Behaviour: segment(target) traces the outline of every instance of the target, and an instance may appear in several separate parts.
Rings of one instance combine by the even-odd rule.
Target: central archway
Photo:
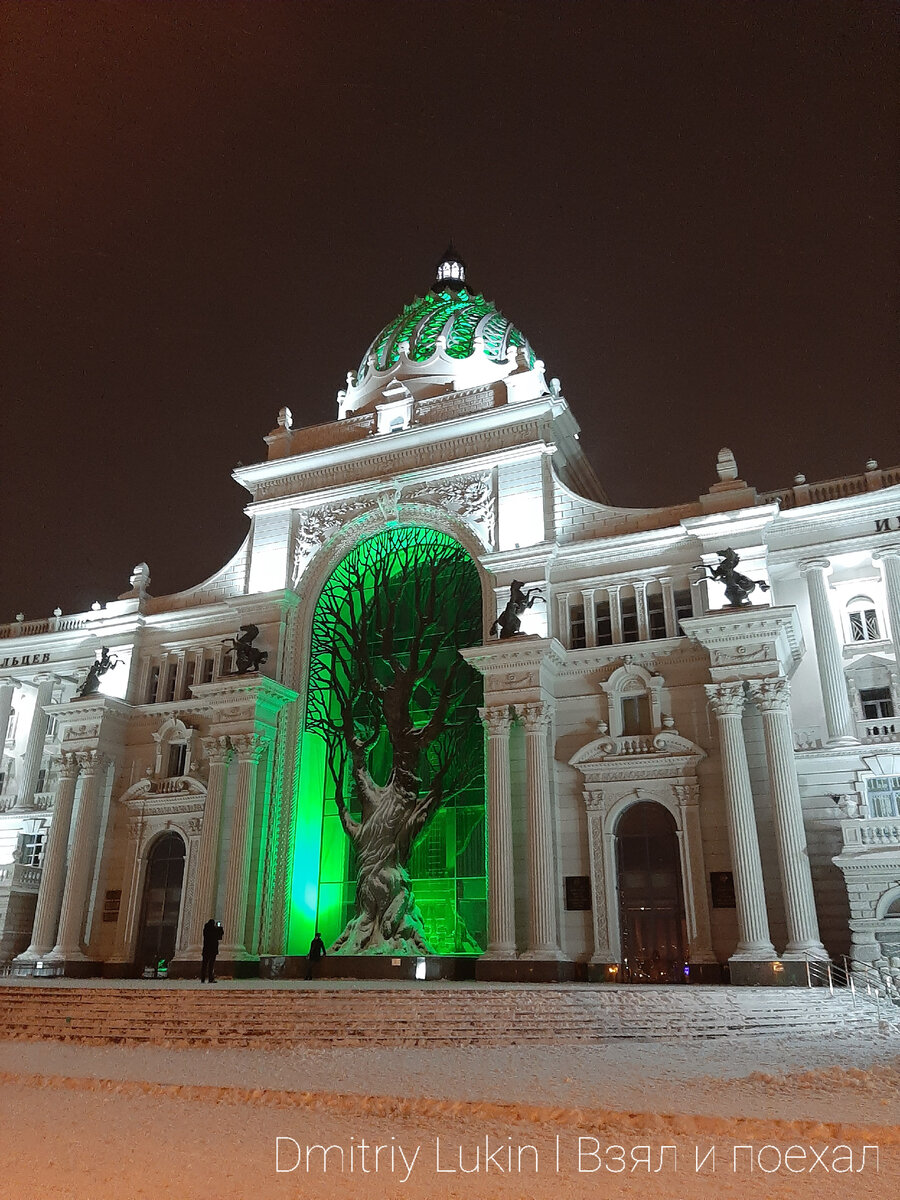
[[[181,904],[185,862],[185,843],[177,833],[169,831],[154,842],[148,854],[137,941],[136,962],[137,967],[156,966],[160,960],[170,961],[175,953]]]
[[[464,548],[448,534],[428,528],[392,525],[357,545],[332,572],[321,593],[313,616],[306,718],[301,750],[299,819],[296,826],[290,952],[303,954],[316,927],[335,954],[480,954],[486,943],[486,863],[483,735],[477,709],[482,697],[481,678],[458,653],[482,639],[482,597],[478,567]]]
[[[660,983],[683,981],[686,939],[684,900],[678,838],[675,819],[660,803],[642,801],[627,808],[616,825],[616,850],[620,923],[624,977],[627,982]]]

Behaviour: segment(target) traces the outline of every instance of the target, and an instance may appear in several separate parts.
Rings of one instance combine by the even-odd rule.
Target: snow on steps
[[[195,1045],[270,1048],[278,1047],[593,1044],[609,1039],[651,1039],[787,1033],[825,1035],[855,1028],[878,1028],[878,1016],[874,1004],[841,991],[831,997],[826,990],[715,987],[553,986],[496,989],[460,986],[438,990],[381,988],[202,990],[170,984],[147,988],[10,985],[0,989],[0,1039],[56,1040],[92,1043]]]

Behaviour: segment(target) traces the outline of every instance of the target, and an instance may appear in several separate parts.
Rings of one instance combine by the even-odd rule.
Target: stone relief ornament
[[[327,536],[339,528],[352,517],[358,515],[370,506],[369,500],[352,500],[340,504],[328,505],[306,511],[300,514],[295,533],[293,555],[292,584],[296,586],[309,560],[325,541]]]
[[[475,524],[493,528],[494,520],[494,504],[489,474],[473,474],[409,487],[403,490],[403,500],[435,505],[449,510]]]

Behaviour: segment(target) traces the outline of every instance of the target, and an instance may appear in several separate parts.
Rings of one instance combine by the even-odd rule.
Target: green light
[[[431,951],[443,954],[479,954],[486,944],[486,862],[483,734],[476,707],[481,700],[481,679],[458,654],[458,649],[481,641],[481,586],[476,566],[461,546],[442,532],[393,525],[359,545],[338,565],[323,589],[313,618],[306,727],[302,738],[288,953],[304,954],[317,927],[329,945],[350,927],[356,930],[346,953],[409,953],[416,928]],[[382,882],[399,892],[379,910],[371,894]],[[374,807],[363,814],[360,786],[371,787]],[[377,931],[360,934],[370,911],[378,913]],[[428,813],[413,829],[411,842],[403,831],[416,812]],[[355,915],[358,870],[365,883],[359,916]],[[385,857],[373,860],[372,837]],[[357,761],[370,784],[359,784]],[[350,729],[359,748],[353,753],[348,742]],[[386,937],[383,928],[406,930]]]
[[[412,361],[422,362],[434,355],[439,335],[444,337],[447,356],[454,359],[466,359],[474,353],[476,335],[484,339],[484,354],[495,361],[503,361],[510,346],[526,349],[529,368],[534,365],[535,355],[526,338],[483,295],[470,293],[464,288],[457,291],[447,290],[417,298],[383,329],[370,346],[357,373],[357,380],[362,381],[369,369],[368,360],[372,355],[376,370],[387,370],[399,361],[400,343],[409,343],[408,356]]]

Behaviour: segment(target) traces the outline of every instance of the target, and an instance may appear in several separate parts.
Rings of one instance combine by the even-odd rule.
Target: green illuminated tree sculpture
[[[481,589],[477,569],[468,554],[448,536],[421,528],[391,527],[358,546],[335,570],[321,595],[314,618],[307,728],[324,739],[341,826],[355,847],[357,871],[356,912],[332,948],[341,953],[432,953],[406,868],[415,843],[439,808],[467,785],[482,767],[481,739],[459,736],[463,722],[471,723],[480,693],[480,679],[457,651],[482,639]]]

